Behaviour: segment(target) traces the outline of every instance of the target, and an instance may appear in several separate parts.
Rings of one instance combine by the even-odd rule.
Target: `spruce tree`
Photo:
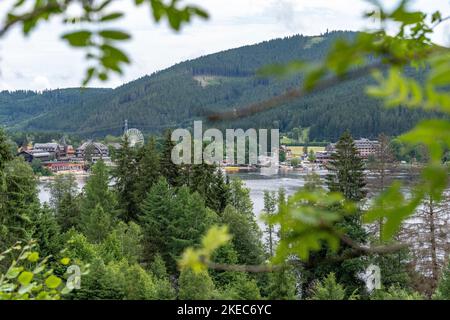
[[[135,150],[130,145],[126,134],[121,144],[120,149],[115,152],[113,158],[116,164],[115,170],[113,172],[113,176],[116,180],[114,185],[117,195],[119,207],[121,211],[121,218],[125,221],[130,221],[136,219],[139,210],[139,206],[135,200],[135,195],[137,176],[137,172],[136,168],[137,164]]]
[[[156,143],[153,137],[139,150],[138,158],[137,171],[137,184],[136,189],[135,200],[137,204],[141,204],[145,199],[152,186],[157,182],[161,174],[160,171],[160,159],[158,151],[156,147]]]
[[[293,271],[291,267],[285,266],[281,269],[271,273],[269,276],[268,299],[273,300],[296,300],[296,286],[297,280]]]
[[[11,161],[7,162],[4,167],[4,185],[1,194],[0,221],[0,246],[4,248],[8,247],[18,240],[27,241],[31,239],[32,233],[32,217],[39,208],[39,204],[37,186],[36,180],[31,167],[20,158],[16,158]]]
[[[168,259],[169,261],[166,235],[170,220],[169,214],[173,207],[172,203],[175,193],[173,189],[169,185],[164,177],[161,177],[155,185],[151,189],[141,206],[139,220],[144,236],[144,261],[151,262],[155,255],[159,253],[167,263]]]
[[[88,238],[90,241],[97,242],[103,241],[110,230],[116,214],[115,213],[116,201],[114,193],[110,190],[109,183],[109,172],[104,162],[100,160],[92,168],[92,173],[87,181],[83,191],[84,191],[82,202],[81,211],[80,228]]]
[[[302,274],[302,294],[305,294],[315,280],[325,278],[333,271],[339,283],[343,284],[351,292],[358,290],[363,293],[365,287],[364,283],[358,276],[359,273],[363,272],[368,265],[368,260],[363,257],[353,258],[346,258],[349,252],[353,250],[348,244],[341,243],[340,249],[336,252],[332,252],[327,245],[323,245],[320,251],[311,253],[308,263],[304,264],[300,271]],[[367,242],[368,236],[367,232],[362,225],[361,218],[361,213],[358,212],[353,215],[345,215],[342,219],[335,227],[356,243],[363,244]],[[312,175],[307,177],[307,182],[302,189],[307,192],[313,192],[322,187],[321,186],[320,178],[316,175]],[[332,208],[335,212],[339,213],[341,209],[338,205]]]
[[[13,156],[11,152],[11,147],[8,141],[8,139],[2,128],[0,126],[0,179],[2,176],[2,171],[4,170],[5,164],[13,159]]]
[[[32,238],[36,240],[38,247],[40,255],[44,257],[58,254],[61,249],[62,242],[60,237],[61,229],[55,217],[54,212],[49,206],[45,203],[42,208],[34,212],[32,216]]]
[[[262,263],[264,260],[264,254],[263,245],[261,241],[261,233],[258,226],[254,220],[250,220],[248,216],[237,211],[238,210],[229,204],[225,209],[221,218],[222,219],[222,223],[228,225],[230,233],[233,236],[232,243],[238,255],[238,261],[240,264],[255,265]]]
[[[173,274],[177,269],[177,261],[185,248],[191,246],[197,245],[209,225],[209,211],[206,207],[203,198],[197,193],[191,193],[188,187],[182,187],[176,190],[168,184],[165,178],[161,178],[152,188],[142,206],[139,220],[143,230],[145,242],[145,261],[151,261],[156,253],[161,254],[169,271]]]
[[[326,276],[323,280],[317,282],[312,289],[311,294],[311,300],[344,300],[346,297],[346,289],[340,284],[336,281],[336,277],[334,273],[330,273],[330,274]]]
[[[90,210],[94,210],[97,205],[101,206],[104,211],[112,215],[116,205],[116,201],[115,196],[110,189],[109,184],[110,177],[109,176],[109,171],[105,163],[101,159],[92,167],[92,171],[83,189],[84,196],[83,201],[83,210],[89,211]]]
[[[275,192],[264,191],[264,215],[270,216],[275,214],[277,209],[277,202],[278,200]],[[265,232],[267,236],[267,243],[266,247],[270,257],[274,257],[275,241],[275,232],[274,227],[271,223],[266,223],[266,228]]]
[[[213,209],[218,213],[222,213],[227,205],[229,204],[230,198],[230,192],[229,185],[224,177],[222,170],[218,169],[215,176],[215,181],[213,189],[213,194],[215,195],[216,199],[216,207],[211,209]]]
[[[345,131],[336,144],[336,150],[331,157],[331,161],[326,165],[329,172],[326,177],[326,183],[330,191],[335,192],[341,192],[348,200],[359,201],[365,197],[367,192],[364,188],[366,184],[364,176],[364,163],[357,150],[353,139],[348,131]]]
[[[214,298],[217,294],[214,284],[210,276],[206,271],[199,273],[194,273],[191,269],[186,269],[181,272],[178,282],[179,291],[178,294],[178,298],[182,300],[210,300]]]
[[[97,204],[94,209],[89,210],[87,215],[84,215],[80,228],[83,233],[91,243],[99,243],[106,239],[111,230],[112,226],[112,219],[109,213],[105,211],[101,205]]]
[[[172,151],[175,145],[171,138],[171,134],[172,134],[171,130],[167,130],[164,135],[164,140],[160,163],[161,174],[165,177],[168,183],[172,186],[176,186],[180,185],[180,177],[181,173],[180,166],[173,163],[172,158]]]

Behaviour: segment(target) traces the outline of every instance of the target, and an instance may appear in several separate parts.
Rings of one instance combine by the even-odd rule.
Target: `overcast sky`
[[[295,34],[316,35],[329,30],[362,30],[372,27],[368,21],[362,18],[363,12],[368,9],[367,1],[357,0],[184,0],[185,3],[198,4],[209,12],[211,18],[206,21],[197,19],[178,33],[171,32],[165,24],[157,25],[151,22],[149,12],[144,8],[136,9],[131,4],[132,0],[120,0],[120,6],[126,13],[126,17],[119,27],[133,33],[133,39],[123,46],[132,59],[133,64],[126,69],[123,76],[112,77],[107,83],[91,83],[96,86],[113,87],[165,68],[181,61],[231,48]],[[83,77],[86,64],[80,51],[70,48],[58,38],[64,30],[57,19],[43,25],[28,38],[24,39],[18,29],[14,30],[5,38],[0,40],[0,90],[62,88],[79,86]],[[438,9],[450,14],[450,0],[416,0],[414,5],[427,12],[432,12]],[[434,40],[441,44],[449,44],[450,27],[442,25]],[[0,13],[3,17],[12,0],[0,0]]]

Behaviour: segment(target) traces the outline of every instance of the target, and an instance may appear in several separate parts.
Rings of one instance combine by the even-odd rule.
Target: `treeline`
[[[0,120],[11,129],[33,131],[58,131],[78,134],[84,137],[97,137],[121,133],[124,119],[128,119],[130,124],[144,132],[161,134],[166,128],[191,127],[194,119],[201,119],[212,112],[242,107],[257,101],[268,99],[293,87],[300,86],[302,80],[299,76],[281,80],[274,78],[262,78],[254,75],[258,69],[268,64],[285,63],[293,60],[316,61],[323,59],[331,45],[339,38],[353,38],[357,34],[353,32],[332,32],[316,37],[298,35],[217,53],[181,63],[163,71],[144,77],[114,89],[73,89],[46,91],[42,93],[24,92],[0,92]],[[403,108],[386,109],[376,100],[364,95],[366,85],[370,83],[370,76],[356,81],[348,82],[298,101],[293,101],[273,110],[233,122],[213,123],[209,125],[221,128],[278,128],[283,132],[288,132],[296,127],[310,128],[310,141],[336,141],[341,133],[348,128],[357,137],[375,137],[382,132],[394,136],[406,131],[426,116],[424,112],[417,110],[407,110]],[[196,80],[196,76],[212,77],[204,83]]]

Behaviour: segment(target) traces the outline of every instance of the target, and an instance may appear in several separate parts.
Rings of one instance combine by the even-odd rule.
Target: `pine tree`
[[[162,255],[157,254],[154,259],[149,268],[151,272],[155,278],[155,282],[157,290],[157,298],[163,300],[172,300],[176,298],[176,294],[174,289],[171,284],[164,261],[161,256]]]
[[[89,241],[95,243],[99,243],[103,241],[108,235],[111,230],[112,226],[112,219],[109,213],[106,212],[100,204],[97,204],[93,210],[89,210],[89,214],[84,216],[80,228]]]
[[[268,299],[273,300],[296,300],[296,286],[297,280],[294,273],[292,269],[285,265],[280,271],[272,272],[269,276],[269,284],[268,293],[269,291]]]
[[[173,207],[172,203],[175,193],[173,189],[169,185],[164,177],[161,177],[155,185],[151,189],[141,207],[140,212],[139,220],[144,236],[144,261],[151,261],[155,255],[159,253],[163,257],[165,261],[169,261],[168,254],[167,239],[165,238],[167,230],[169,226],[170,220],[169,214]]]
[[[83,210],[89,211],[90,210],[94,210],[98,204],[106,213],[112,214],[116,206],[116,200],[114,195],[109,186],[109,172],[107,167],[103,161],[99,160],[92,168],[92,171],[84,187],[83,191],[84,195],[83,202]]]
[[[55,211],[55,215],[58,223],[61,227],[62,233],[68,230],[72,227],[78,226],[80,219],[80,204],[78,194],[78,186],[75,177],[71,174],[67,174],[63,175],[57,175],[50,186],[50,205]]]
[[[156,147],[156,143],[153,137],[139,150],[138,158],[137,171],[137,184],[136,189],[135,200],[137,204],[141,204],[145,199],[152,186],[157,182],[161,174],[160,171],[160,159],[158,151]]]
[[[114,186],[117,193],[119,207],[121,211],[121,218],[125,221],[130,221],[136,219],[139,210],[139,206],[135,201],[137,174],[136,168],[137,164],[135,150],[130,145],[127,137],[125,136],[122,142],[121,147],[114,155],[113,158],[116,164],[115,170],[113,172],[113,176],[115,179],[115,184]]]
[[[180,179],[181,171],[179,166],[173,163],[172,158],[172,151],[175,145],[171,138],[172,131],[167,130],[164,135],[164,141],[163,148],[160,161],[160,165],[161,173],[166,179],[168,183],[172,186],[176,186],[180,185]]]
[[[372,183],[371,185],[371,189],[374,190],[373,193],[383,192],[392,180],[392,175],[388,174],[395,166],[394,161],[395,159],[390,141],[388,137],[381,133],[378,138],[378,144],[375,153],[372,158],[369,159],[369,164],[368,166],[370,171],[375,174],[375,179],[371,179]],[[380,242],[382,242],[383,226],[384,222],[381,217],[378,222],[378,238]]]
[[[213,165],[209,165],[205,163],[199,164],[191,165],[189,169],[189,174],[188,183],[184,183],[194,192],[198,192],[204,199],[207,206],[212,209],[216,211],[219,206],[217,196],[215,188],[216,180],[215,173],[216,167]]]
[[[185,248],[197,245],[210,225],[211,218],[210,217],[211,212],[207,208],[203,199],[198,193],[191,193],[189,187],[181,187],[177,191],[173,207],[169,214],[170,221],[168,229],[167,239],[171,239],[168,242],[168,251],[171,258],[167,264],[169,270],[173,271],[177,269],[177,262]]]
[[[268,216],[270,216],[275,214],[277,209],[277,198],[275,192],[264,191],[264,214]],[[266,223],[266,227],[265,234],[266,232],[268,238],[267,241],[267,245],[269,256],[272,257],[274,256],[275,242],[275,233],[274,226],[270,223]]]
[[[126,223],[120,220],[107,235],[104,240],[100,245],[100,254],[105,262],[118,261],[125,259],[131,264],[138,263],[142,260],[143,247],[142,243],[143,237],[142,230],[139,225],[133,222]]]
[[[68,192],[63,194],[61,200],[59,201],[58,208],[54,209],[55,213],[56,219],[61,228],[61,232],[65,232],[74,227],[79,228],[80,223],[81,219],[81,211],[82,213],[81,205],[82,203],[80,195],[74,195]]]
[[[247,216],[251,219],[254,219],[253,206],[250,196],[250,190],[244,186],[242,180],[236,178],[231,180],[229,184],[230,195],[229,199],[229,203],[240,213]]]
[[[256,280],[251,278],[245,273],[237,273],[234,280],[229,286],[225,292],[226,296],[223,298],[237,300],[261,300],[261,294]]]
[[[264,254],[263,245],[261,241],[261,233],[258,226],[255,221],[250,219],[247,215],[239,212],[233,206],[229,205],[225,209],[221,218],[224,224],[228,225],[230,233],[233,237],[232,242],[235,249],[238,255],[238,262],[242,264],[252,265],[261,264],[264,260]]]
[[[31,167],[20,158],[16,158],[11,161],[7,162],[4,167],[4,185],[1,194],[0,221],[0,246],[4,248],[8,247],[18,240],[26,241],[30,240],[32,233],[32,217],[39,209],[39,204],[36,180],[32,171]]]
[[[8,139],[2,128],[0,126],[0,179],[2,176],[2,172],[7,162],[11,161],[13,158],[13,156],[11,152],[11,147],[8,141]]]
[[[332,252],[327,245],[323,245],[322,249],[317,252],[311,253],[308,263],[304,264],[300,271],[302,274],[302,294],[305,294],[315,280],[327,277],[333,271],[337,280],[347,288],[351,293],[355,290],[364,291],[364,283],[358,276],[359,273],[363,272],[368,265],[368,260],[362,257],[348,259],[346,257],[349,251],[354,250],[347,245],[342,243],[338,252]],[[353,215],[345,216],[335,227],[345,233],[347,237],[351,239],[356,243],[366,244],[368,236],[367,232],[362,225],[360,212]],[[319,177],[315,175],[311,175],[306,179],[308,180],[303,189],[308,192],[313,192],[321,187],[321,183]],[[336,212],[340,212],[340,207],[336,206],[332,208]]]
[[[346,291],[344,287],[336,281],[336,277],[334,273],[331,273],[325,277],[322,281],[317,282],[312,291],[311,300],[344,300],[346,296]]]
[[[47,204],[45,204],[41,209],[36,211],[32,218],[32,238],[36,240],[38,245],[39,253],[44,257],[58,254],[61,249],[62,242],[60,237],[61,229],[55,217],[54,212]]]
[[[214,284],[211,278],[207,272],[195,273],[191,269],[186,269],[181,272],[178,283],[179,289],[178,298],[182,300],[209,300],[214,298],[217,294]]]
[[[84,188],[84,193],[82,201],[81,217],[79,222],[80,228],[88,238],[90,241],[97,242],[104,240],[111,228],[115,215],[116,200],[114,194],[109,187],[109,172],[104,162],[100,159],[92,168],[92,173],[87,182]]]
[[[404,225],[400,237],[404,243],[410,243],[410,250],[412,254],[411,264],[425,276],[427,288],[423,288],[429,296],[434,292],[438,284],[441,273],[445,267],[448,260],[449,252],[449,244],[448,235],[450,232],[450,226],[448,220],[448,216],[450,208],[450,194],[445,194],[441,199],[437,199],[431,194],[425,195],[420,207],[417,209],[413,219]]]
[[[214,210],[219,213],[222,213],[227,205],[228,205],[230,200],[230,196],[229,183],[227,183],[228,180],[224,178],[223,172],[219,169],[216,174],[215,177],[215,181],[213,194],[216,196],[216,208],[211,208]]]
[[[152,188],[142,206],[141,213],[139,220],[142,226],[145,239],[145,260],[151,261],[156,253],[161,254],[169,271],[173,274],[177,269],[177,261],[183,250],[187,247],[197,245],[209,224],[209,212],[205,205],[203,198],[197,193],[191,194],[188,187],[182,187],[175,191],[165,180],[165,178],[161,178]]]
[[[336,152],[332,154],[331,159],[327,166],[329,173],[326,177],[326,182],[330,191],[335,192],[341,192],[348,200],[359,201],[363,199],[366,195],[366,191],[364,188],[366,184],[364,176],[364,163],[357,150],[353,139],[348,131],[345,131],[339,140],[336,145]]]

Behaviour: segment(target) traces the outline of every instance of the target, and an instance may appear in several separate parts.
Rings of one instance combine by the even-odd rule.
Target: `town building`
[[[361,158],[365,159],[369,158],[370,155],[375,155],[379,146],[379,142],[375,140],[370,140],[366,138],[360,138],[362,139],[354,140],[355,146]],[[331,143],[325,148],[326,152],[330,153],[330,154],[335,152],[336,150],[336,143]]]
[[[53,158],[58,158],[64,155],[64,146],[61,145],[55,142],[50,142],[52,143],[38,143],[34,144],[32,151],[33,150],[37,152],[47,152],[53,155],[55,157]]]
[[[94,142],[90,140],[84,143],[78,148],[76,150],[75,154],[77,158],[82,159],[86,159],[87,157],[94,158],[108,158],[109,156],[109,150],[107,146],[101,143],[95,142]]]
[[[331,153],[327,151],[318,151],[316,152],[315,153],[315,162],[318,163],[325,165],[326,164],[331,160]]]
[[[33,150],[23,150],[18,153],[18,156],[20,156],[24,158],[24,160],[30,163],[34,160],[39,160],[43,162],[50,161],[54,159],[55,159],[55,155],[52,153],[45,151],[39,150],[35,150],[31,149]]]
[[[56,161],[58,162],[48,162],[44,164],[44,166],[54,173],[63,172],[74,172],[83,171],[85,166],[81,163],[69,162],[63,161],[65,162]]]

